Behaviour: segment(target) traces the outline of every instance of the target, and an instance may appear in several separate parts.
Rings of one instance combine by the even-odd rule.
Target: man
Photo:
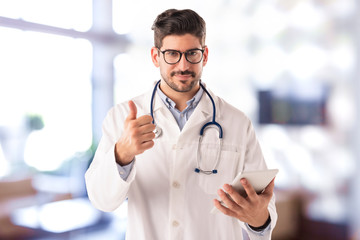
[[[94,206],[104,211],[113,211],[128,197],[128,222],[127,239],[139,240],[182,239],[186,240],[213,239],[237,240],[242,239],[242,228],[248,233],[251,239],[270,239],[277,219],[273,195],[274,179],[261,195],[257,195],[251,185],[243,178],[241,182],[247,192],[247,197],[243,197],[228,185],[240,171],[267,169],[266,165],[250,121],[244,114],[201,86],[202,71],[208,60],[208,49],[205,43],[205,22],[198,14],[191,10],[180,10],[170,9],[159,15],[153,25],[155,46],[151,50],[152,60],[155,66],[160,68],[161,79],[150,92],[135,98],[127,103],[119,104],[110,110],[103,124],[103,135],[92,163],[86,174],[86,181],[89,197]],[[199,133],[206,122],[212,122],[204,131],[201,140]],[[210,213],[214,205],[219,211],[214,214]],[[216,198],[220,199],[225,203],[226,207],[221,204]],[[160,135],[156,138],[155,127],[161,129],[156,129]],[[229,195],[219,188],[223,187]]]

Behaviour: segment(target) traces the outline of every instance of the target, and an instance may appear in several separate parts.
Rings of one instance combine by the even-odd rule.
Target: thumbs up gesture
[[[118,141],[115,146],[115,155],[117,163],[121,165],[127,165],[133,160],[135,156],[142,153],[146,150],[152,148],[154,145],[154,140],[155,136],[154,132],[155,126],[152,122],[152,117],[148,115],[144,115],[138,118],[137,117],[137,108],[133,101],[129,101],[128,104],[130,111],[124,123],[124,131],[122,135]]]

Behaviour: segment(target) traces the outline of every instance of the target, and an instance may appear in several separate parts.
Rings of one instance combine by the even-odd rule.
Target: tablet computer
[[[277,169],[269,169],[265,170],[251,171],[244,172],[240,172],[234,179],[231,184],[232,187],[243,196],[245,197],[246,193],[240,181],[242,178],[246,178],[248,181],[253,187],[255,191],[259,194],[263,193],[262,192],[267,186],[274,178],[277,174],[279,170]],[[211,213],[214,213],[219,210],[215,206],[211,211]],[[222,202],[221,203],[225,206]]]

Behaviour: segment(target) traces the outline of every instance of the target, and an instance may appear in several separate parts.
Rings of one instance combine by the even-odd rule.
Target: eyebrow
[[[204,50],[201,48],[193,48],[189,49],[183,52],[187,52],[193,50]],[[175,49],[166,49],[161,51],[175,51],[182,52],[182,51]]]

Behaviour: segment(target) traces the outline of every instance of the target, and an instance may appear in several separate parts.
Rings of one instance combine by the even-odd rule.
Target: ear
[[[159,51],[156,47],[152,47],[151,50],[151,57],[153,64],[157,67],[159,67],[160,66],[159,61]]]
[[[208,49],[208,48],[209,47],[205,46],[203,56],[203,65],[204,67],[207,63],[208,59],[208,52],[209,54]]]

